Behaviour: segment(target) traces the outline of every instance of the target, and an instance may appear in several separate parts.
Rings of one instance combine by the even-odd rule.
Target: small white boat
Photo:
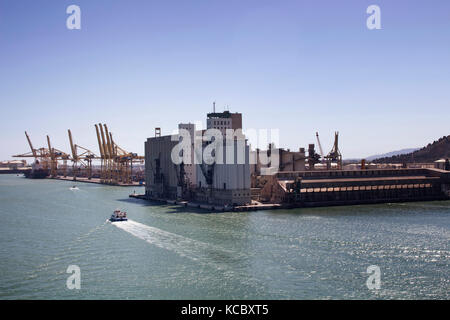
[[[114,211],[109,220],[112,222],[125,221],[127,221],[127,213],[125,212],[123,212],[117,209],[117,210]]]

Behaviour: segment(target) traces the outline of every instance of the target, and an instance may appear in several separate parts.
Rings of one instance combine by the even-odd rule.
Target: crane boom
[[[97,124],[95,124],[96,131],[97,137],[99,148],[100,153],[102,160],[104,157],[104,153],[103,148],[101,142],[99,131]]]
[[[68,129],[68,132],[69,138],[72,154],[73,159],[76,161],[77,161],[77,154],[76,149],[73,143],[72,135],[70,129]]]
[[[114,141],[112,135],[112,134],[110,131],[109,134],[111,143],[112,153],[113,157],[116,157],[117,155],[117,146]]]
[[[56,177],[57,175],[57,159],[54,148],[52,148],[49,136],[47,134],[48,152],[49,150],[50,160],[50,176],[52,177]]]
[[[47,136],[48,148],[50,156],[51,159],[53,160],[55,158],[53,150],[51,146],[50,139],[48,135]]]
[[[109,157],[109,152],[107,147],[106,146],[106,141],[104,132],[103,127],[103,126],[100,122],[99,125],[101,134],[102,142],[102,148],[104,153],[105,159],[108,159]]]
[[[320,141],[318,132],[316,132],[316,136],[320,152],[322,159],[324,158],[324,155],[322,147]]]
[[[114,154],[113,149],[113,147],[111,141],[111,137],[110,135],[106,124],[104,124],[106,138],[107,140],[107,146],[110,157],[110,159],[112,159]]]
[[[25,134],[29,145],[32,153],[35,158],[37,158],[37,154],[35,149],[34,149],[30,138],[26,131],[25,130]]]

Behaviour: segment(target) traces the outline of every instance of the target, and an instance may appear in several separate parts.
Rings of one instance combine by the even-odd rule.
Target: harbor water
[[[0,175],[0,299],[450,299],[450,201],[422,202],[302,209],[245,212],[213,213],[175,206],[157,204],[129,198],[130,192],[143,193],[144,187],[119,187],[45,179],[33,180],[14,175]],[[369,289],[366,283],[369,276],[366,269],[374,264],[380,268],[380,289]],[[66,283],[71,274],[66,271],[71,264],[80,267],[80,289],[69,289]],[[106,221],[115,209],[127,210],[129,221],[112,223]]]

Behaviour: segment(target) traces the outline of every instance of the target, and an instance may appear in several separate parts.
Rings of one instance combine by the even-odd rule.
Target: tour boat
[[[111,216],[111,218],[109,220],[112,222],[125,221],[129,220],[127,218],[127,213],[119,210],[115,210]]]

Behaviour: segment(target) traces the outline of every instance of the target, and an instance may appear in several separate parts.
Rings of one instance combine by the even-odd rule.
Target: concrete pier
[[[184,207],[198,208],[210,211],[226,212],[235,211],[233,212],[265,210],[283,208],[284,206],[280,204],[263,204],[255,201],[251,204],[247,205],[231,207],[201,203],[191,202],[189,201],[173,200],[157,198],[150,198],[143,194],[130,194],[129,197],[132,198],[156,202],[164,204],[178,205]]]
[[[50,179],[55,179],[59,180],[70,181],[75,183],[77,182],[90,183],[107,185],[120,186],[128,187],[133,186],[135,187],[140,186],[144,186],[144,184],[141,184],[137,182],[127,183],[108,184],[101,182],[101,179],[97,178],[92,178],[90,179],[82,177],[77,177],[75,181],[72,176],[68,176],[66,177],[60,176],[56,177],[48,178]]]

